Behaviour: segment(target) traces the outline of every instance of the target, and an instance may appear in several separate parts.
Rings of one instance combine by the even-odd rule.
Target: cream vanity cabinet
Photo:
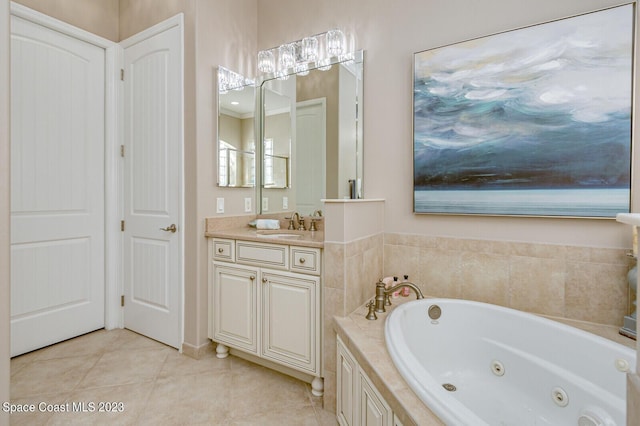
[[[209,243],[210,260],[209,299],[209,337],[218,344],[216,351],[219,358],[228,355],[228,346],[316,377],[311,386],[315,394],[322,394],[321,365],[321,249],[315,248],[239,240],[212,238]]]
[[[338,336],[337,341],[337,421],[342,426],[358,426],[362,425],[371,426],[402,426],[400,420],[395,417],[390,407],[373,384],[367,374],[362,370],[353,356]]]

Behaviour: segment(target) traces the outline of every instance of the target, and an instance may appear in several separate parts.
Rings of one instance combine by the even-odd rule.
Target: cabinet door
[[[355,403],[359,402],[355,399],[357,371],[357,364],[348,350],[343,345],[338,336],[337,345],[337,414],[338,423],[342,426],[356,426],[355,415],[358,409]]]
[[[259,317],[258,292],[257,280],[258,274],[258,269],[213,262],[212,304],[213,308],[212,319],[213,340],[219,342],[254,353],[258,355],[258,338],[257,321]]]
[[[274,272],[263,270],[261,279],[262,287],[263,331],[262,356],[314,375],[320,375],[319,339],[320,335],[320,300],[319,277],[307,276],[298,274]]]
[[[360,372],[359,377],[360,389],[359,424],[365,426],[392,426],[393,414],[390,408],[372,384],[364,373]]]

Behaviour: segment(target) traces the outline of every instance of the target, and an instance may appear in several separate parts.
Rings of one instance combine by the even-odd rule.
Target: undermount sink
[[[289,233],[268,233],[264,234],[257,234],[258,237],[266,238],[287,239],[298,239],[303,237],[303,235],[301,234]]]

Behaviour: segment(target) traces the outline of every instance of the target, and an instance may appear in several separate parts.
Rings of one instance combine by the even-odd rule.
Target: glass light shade
[[[345,48],[345,37],[342,31],[338,29],[329,30],[326,34],[326,51],[329,56],[339,56],[344,52]]]
[[[293,67],[295,63],[295,48],[294,44],[290,43],[291,44],[286,44],[282,45],[278,48],[279,58],[279,68],[281,71]]]
[[[318,68],[318,70],[325,71],[330,70],[332,66],[330,60],[330,58],[326,58],[322,59],[317,62]]]
[[[315,62],[318,57],[318,45],[319,45],[317,37],[306,37],[302,39],[301,48],[301,56],[304,61],[311,62]]]
[[[265,50],[267,51],[262,51],[258,52],[258,71],[265,73],[273,73],[275,70],[275,58],[273,52],[269,50]]]
[[[304,76],[309,74],[309,67],[307,63],[306,62],[304,63],[297,63],[294,68],[294,70],[297,75]]]
[[[228,72],[225,68],[219,67],[218,70],[218,87],[219,93],[226,93],[228,90],[228,86],[229,82],[228,77]]]

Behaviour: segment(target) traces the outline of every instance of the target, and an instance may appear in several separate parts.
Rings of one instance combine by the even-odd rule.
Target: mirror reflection
[[[251,83],[246,86],[244,80],[228,83],[224,82],[229,80],[220,74],[231,75],[235,74],[219,66],[218,73],[218,135],[217,139],[218,149],[218,185],[226,187],[253,187],[255,183],[255,116],[255,86]]]
[[[294,210],[305,216],[322,209],[322,199],[349,198],[362,198],[362,124],[360,107],[362,98],[362,51],[358,51],[355,60],[337,61],[331,66],[311,70],[307,75],[291,74],[286,79],[278,78],[270,79],[263,82],[260,89],[262,122],[259,128],[263,143],[261,154],[261,181],[259,185],[262,213],[268,213]]]
[[[264,131],[262,151],[263,155],[262,170],[262,187],[267,188],[290,188],[290,167],[292,128],[294,123],[292,113],[295,109],[293,102],[295,98],[295,87],[291,87],[291,81],[286,80],[265,85],[263,97],[264,110],[263,117],[263,125]]]

